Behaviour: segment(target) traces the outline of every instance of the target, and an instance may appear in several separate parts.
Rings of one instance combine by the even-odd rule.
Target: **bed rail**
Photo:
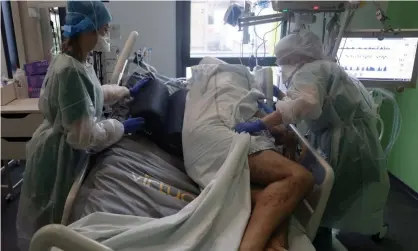
[[[29,251],[48,251],[55,247],[56,248],[66,251],[113,251],[113,250],[103,245],[76,232],[65,226],[56,224],[52,224],[44,227],[37,231],[33,237],[30,246]]]
[[[87,175],[89,168],[90,153],[86,153],[84,154],[83,154],[77,167],[76,166],[76,170],[78,170],[78,175],[75,180],[71,188],[66,200],[61,221],[61,224],[66,226],[68,223],[69,218],[72,212],[73,205],[76,197],[77,197],[79,191]]]
[[[313,173],[315,180],[315,186],[312,192],[297,208],[294,214],[301,225],[305,228],[306,234],[312,242],[315,237],[328,201],[334,181],[334,173],[332,168],[318,152],[317,150],[313,148],[304,136],[299,132],[295,126],[290,125],[291,128],[297,136],[301,145],[307,149],[307,153],[304,158],[308,158],[302,164]]]

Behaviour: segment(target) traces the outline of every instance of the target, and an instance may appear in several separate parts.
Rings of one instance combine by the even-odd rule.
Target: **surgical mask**
[[[104,36],[98,34],[98,40],[96,45],[94,49],[96,51],[110,52],[110,39],[108,35]]]

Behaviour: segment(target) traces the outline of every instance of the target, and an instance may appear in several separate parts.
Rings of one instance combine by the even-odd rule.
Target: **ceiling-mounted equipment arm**
[[[241,31],[243,27],[245,27],[263,24],[277,22],[285,21],[289,19],[290,15],[290,13],[286,12],[284,13],[280,13],[267,15],[259,16],[254,16],[242,17],[238,18],[238,22],[239,30]]]
[[[294,1],[272,0],[272,6],[273,10],[280,12],[286,11],[290,11],[298,13],[309,13],[330,12],[343,12],[345,9],[345,4],[348,2],[346,1]]]

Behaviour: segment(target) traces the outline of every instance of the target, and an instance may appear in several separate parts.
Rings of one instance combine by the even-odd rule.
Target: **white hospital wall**
[[[122,39],[118,42],[117,46],[122,49],[125,42],[131,31],[135,30],[139,32],[138,38],[134,47],[134,51],[144,47],[152,48],[152,55],[151,64],[161,73],[170,77],[175,77],[176,73],[176,29],[175,25],[176,17],[175,9],[176,4],[175,1],[112,1],[105,3],[112,15],[113,19],[112,24],[120,24]]]

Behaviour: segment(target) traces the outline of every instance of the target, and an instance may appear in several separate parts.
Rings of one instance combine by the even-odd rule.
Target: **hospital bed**
[[[85,154],[80,161],[78,175],[69,192],[64,209],[61,224],[48,225],[42,228],[33,236],[30,246],[30,251],[40,251],[49,250],[54,247],[64,250],[107,251],[111,249],[70,229],[67,225],[94,212],[104,212],[116,214],[141,216],[155,218],[160,218],[174,214],[182,209],[191,201],[198,196],[200,191],[197,185],[187,176],[181,159],[163,150],[159,146],[142,135],[124,137],[122,141],[97,155]],[[302,148],[306,149],[306,153],[300,162],[314,174],[316,186],[313,191],[300,205],[294,213],[296,228],[301,231],[291,237],[290,243],[302,243],[304,239],[308,239],[308,245],[289,250],[307,251],[314,249],[309,240],[313,240],[320,223],[334,180],[333,171],[329,165],[307,141],[295,127],[291,126],[297,137]],[[182,80],[173,85],[173,80],[160,74],[152,67],[138,60],[136,56],[130,59],[133,64],[129,64],[126,60],[131,51],[133,42],[139,34],[132,32],[126,44],[112,78],[128,87],[129,81],[120,78],[129,71],[132,66],[136,68],[134,73],[143,77],[150,76],[167,85],[169,93],[173,94],[184,86]],[[128,115],[128,104],[124,103],[114,109],[112,116],[117,119],[126,119]]]
[[[79,174],[72,187],[67,199],[61,224],[49,225],[42,228],[34,235],[30,245],[30,251],[44,251],[54,247],[64,250],[109,251],[112,250],[97,242],[79,234],[66,226],[70,223],[83,217],[95,211],[99,211],[151,217],[163,217],[172,214],[183,207],[199,193],[199,189],[186,175],[179,159],[161,150],[155,144],[140,136],[136,136],[123,140],[118,144],[96,157],[86,155],[90,163],[80,167]],[[334,178],[332,169],[296,128],[292,126],[291,128],[295,133],[300,143],[307,151],[301,163],[314,174],[316,186],[310,195],[304,200],[294,213],[299,232],[291,237],[291,243],[298,243],[300,239],[308,237],[312,242],[319,226],[332,186]],[[173,194],[168,201],[156,199],[157,194],[164,190],[165,185],[170,186],[172,191],[176,189],[187,195],[183,201],[177,201]],[[154,191],[146,191],[139,185],[148,183],[142,178],[141,182],[135,182],[135,177],[147,177],[146,173],[152,172],[155,168],[160,169],[149,175],[154,181],[161,185]],[[295,250],[315,250],[311,244]],[[143,201],[140,197],[148,197],[150,201]],[[175,209],[170,211],[168,208]]]

